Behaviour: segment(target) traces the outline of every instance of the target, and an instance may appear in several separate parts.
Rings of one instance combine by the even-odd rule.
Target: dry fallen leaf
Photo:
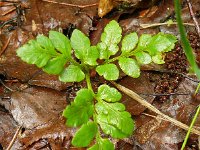
[[[114,5],[113,4],[113,0],[100,0],[99,2],[98,13],[99,17],[103,17],[104,16],[113,9]]]

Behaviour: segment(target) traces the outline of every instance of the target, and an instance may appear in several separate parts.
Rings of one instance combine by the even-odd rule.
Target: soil
[[[75,148],[71,145],[71,141],[76,129],[65,126],[65,120],[62,116],[63,109],[72,101],[79,89],[86,86],[86,82],[80,83],[63,83],[58,80],[57,76],[49,75],[40,70],[36,66],[27,64],[20,60],[16,55],[16,49],[31,39],[33,39],[39,34],[43,34],[47,35],[49,30],[58,30],[63,32],[66,36],[70,37],[73,30],[76,28],[80,30],[90,37],[92,45],[95,45],[99,40],[103,29],[108,22],[112,20],[117,20],[123,29],[123,35],[134,31],[140,35],[144,33],[154,34],[159,32],[170,33],[179,37],[178,29],[176,25],[166,26],[158,26],[144,29],[139,25],[164,22],[169,19],[175,20],[174,11],[173,0],[153,0],[149,1],[141,0],[78,0],[74,1],[68,0],[4,0],[0,2],[0,150],[7,148],[17,129],[21,126],[22,128],[11,149],[16,150],[46,150],[50,149],[55,150],[62,150],[66,149],[73,150],[81,148]],[[153,64],[146,66],[142,66],[142,74],[137,80],[121,74],[121,79],[117,82],[137,93],[147,101],[169,116],[189,125],[200,102],[200,94],[193,96],[199,82],[192,73],[179,40],[173,50],[165,55],[165,65],[157,65]],[[130,138],[114,141],[116,150],[179,150],[186,135],[186,131],[164,120],[156,118],[156,114],[147,109],[123,93],[122,103],[123,102],[135,121],[135,129],[134,133]],[[187,35],[196,56],[196,60],[200,68],[200,38],[196,31],[194,26],[186,26]],[[186,146],[185,150],[199,150],[200,146],[200,142],[197,135],[192,134]],[[193,23],[186,2],[182,0],[182,17],[184,22]],[[196,18],[200,24],[200,0],[190,0]],[[95,72],[91,72],[93,85],[96,87],[104,82]],[[196,128],[200,130],[200,115],[195,124]]]

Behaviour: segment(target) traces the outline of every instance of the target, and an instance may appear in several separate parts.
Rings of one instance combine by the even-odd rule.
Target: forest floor
[[[0,150],[6,149],[10,143],[16,131],[19,131],[17,138],[13,143],[12,150],[23,149],[40,150],[56,150],[67,149],[74,150],[79,148],[74,148],[71,144],[71,139],[76,129],[66,127],[65,120],[62,116],[62,112],[67,105],[72,101],[79,89],[86,86],[85,83],[63,83],[58,80],[57,76],[47,74],[35,66],[24,63],[16,55],[16,49],[21,46],[29,40],[34,38],[39,34],[43,34],[47,35],[49,30],[59,30],[69,37],[75,28],[80,30],[90,37],[91,42],[94,46],[99,40],[105,26],[109,21],[114,20],[118,21],[123,30],[123,35],[134,31],[140,35],[144,33],[155,34],[159,32],[174,34],[179,38],[179,34],[177,26],[164,24],[156,26],[151,25],[158,23],[163,23],[171,19],[176,22],[174,10],[173,0],[152,0],[147,2],[138,0],[115,0],[111,1],[101,0],[62,0],[9,0],[5,1],[0,1]],[[142,66],[142,72],[140,77],[136,79],[127,76],[123,76],[117,83],[122,85],[130,89],[138,94],[162,112],[167,115],[185,124],[189,125],[200,102],[199,94],[193,96],[199,82],[194,75],[190,73],[188,63],[179,41],[173,50],[165,55],[165,65],[157,65],[153,64],[146,66]],[[179,150],[187,132],[164,119],[155,116],[157,115],[123,93],[122,101],[130,113],[135,121],[135,129],[134,133],[130,138],[114,141],[117,150]],[[195,29],[194,23],[186,2],[183,1],[182,8],[182,18],[184,23],[190,23],[185,25],[189,40],[196,55],[198,65],[200,66],[200,39]],[[192,134],[186,146],[186,150],[199,150],[200,138],[198,142],[198,135]],[[195,16],[200,24],[200,0],[190,0]],[[94,85],[103,84],[97,75],[93,80]],[[195,124],[197,129],[200,129],[200,118],[199,116]],[[150,25],[150,28],[144,25]]]

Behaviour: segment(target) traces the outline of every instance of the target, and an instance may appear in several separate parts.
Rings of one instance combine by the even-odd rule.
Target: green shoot
[[[199,79],[200,79],[200,70],[197,65],[196,62],[195,56],[194,56],[193,52],[192,47],[191,47],[186,35],[185,29],[183,25],[183,23],[181,17],[181,6],[179,0],[175,0],[174,3],[175,7],[176,17],[178,25],[179,30],[182,43],[183,49],[190,64],[192,68],[196,74]]]
[[[198,106],[197,110],[193,118],[188,131],[185,137],[184,141],[182,145],[181,150],[185,150],[184,149],[186,145],[190,134],[196,120],[200,112],[200,106]]]
[[[198,85],[195,91],[194,95],[198,95],[197,94],[200,88],[200,83],[198,83]]]
[[[111,21],[105,28],[101,36],[101,41],[96,45],[92,46],[88,37],[77,29],[74,30],[70,39],[69,39],[59,32],[53,31],[49,31],[49,37],[39,34],[36,40],[32,40],[17,50],[17,55],[24,61],[30,64],[35,64],[49,74],[55,74],[59,76],[59,80],[63,82],[79,82],[86,80],[87,84],[87,88],[79,89],[73,102],[63,111],[63,115],[66,119],[66,125],[70,127],[78,127],[78,129],[72,140],[72,145],[79,147],[86,147],[90,150],[114,150],[114,145],[109,139],[109,137],[120,139],[128,137],[132,135],[134,130],[134,122],[130,113],[125,110],[125,106],[120,101],[122,95],[118,90],[105,84],[99,86],[97,91],[94,91],[92,85],[89,73],[91,69],[96,70],[96,72],[107,80],[117,80],[119,77],[120,68],[126,75],[136,78],[140,76],[140,66],[152,63],[163,64],[164,60],[163,54],[172,50],[174,47],[177,40],[175,36],[169,34],[159,33],[155,35],[144,34],[140,37],[134,32],[122,37],[122,29],[116,21]],[[100,64],[97,62],[98,58],[102,60]],[[93,146],[90,145],[95,138],[95,142]],[[102,131],[105,135],[102,137]],[[119,46],[121,43],[121,49]]]
[[[197,63],[196,65],[196,60],[189,42],[186,36],[185,27],[184,29],[183,23],[181,17],[181,8],[180,1],[178,0],[174,0],[175,9],[176,17],[178,24],[178,26],[179,30],[182,43],[183,48],[185,52],[187,58],[192,68],[196,74],[198,78],[199,80],[200,78],[200,68],[199,70]],[[196,120],[200,110],[200,106],[199,105],[196,113],[190,125],[190,127],[187,133],[183,143],[181,149],[182,150],[185,148],[187,142],[192,128]],[[199,87],[200,84],[199,84],[195,92],[195,95],[198,91]]]

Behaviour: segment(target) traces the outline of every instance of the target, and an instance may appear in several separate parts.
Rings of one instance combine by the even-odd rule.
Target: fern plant
[[[72,140],[72,145],[79,147],[88,147],[89,150],[113,150],[114,146],[109,137],[120,139],[128,137],[133,134],[134,127],[134,123],[130,113],[125,110],[125,106],[119,102],[122,96],[118,90],[105,84],[99,86],[97,91],[94,91],[90,79],[90,70],[95,69],[98,74],[108,80],[117,80],[119,77],[119,68],[127,75],[131,77],[136,78],[140,76],[140,66],[151,63],[162,64],[164,63],[164,53],[171,51],[174,47],[177,40],[175,36],[169,34],[159,33],[155,35],[144,34],[139,37],[135,32],[126,35],[122,38],[122,29],[117,22],[113,20],[105,27],[101,37],[101,41],[96,45],[91,45],[90,39],[77,29],[74,30],[70,39],[69,39],[61,33],[54,31],[49,31],[49,37],[42,35],[37,36],[36,40],[31,40],[17,50],[17,55],[24,61],[30,64],[34,64],[49,74],[58,75],[61,82],[79,82],[86,80],[87,84],[87,88],[79,89],[73,102],[63,111],[63,115],[66,119],[66,125],[70,127],[78,127],[78,129]],[[91,145],[93,139],[95,139],[95,143]],[[101,59],[101,64],[96,61]],[[103,131],[104,135],[101,134]]]

